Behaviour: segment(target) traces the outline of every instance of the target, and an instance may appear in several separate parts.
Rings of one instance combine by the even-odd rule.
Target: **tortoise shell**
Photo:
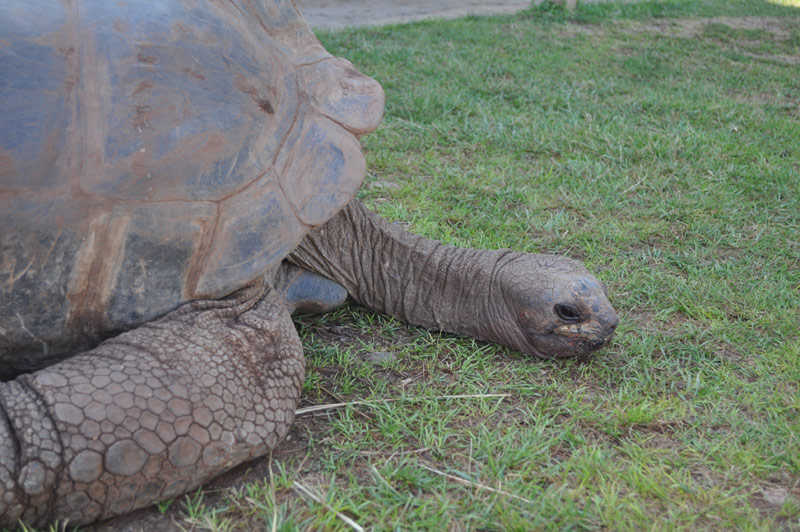
[[[376,128],[383,111],[383,93],[377,82],[357,72],[350,63],[326,53],[290,0],[208,2],[187,0],[165,2],[88,0],[28,2],[24,0],[7,0],[0,4],[0,337],[0,366],[7,375],[40,367],[59,357],[94,345],[104,337],[157,318],[191,299],[224,297],[275,267],[311,229],[324,223],[350,201],[362,181],[366,167],[357,137]]]

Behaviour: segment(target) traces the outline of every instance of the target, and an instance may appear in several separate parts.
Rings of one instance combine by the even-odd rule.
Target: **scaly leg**
[[[275,291],[261,281],[223,300],[191,302],[163,318],[106,341],[94,349],[55,365],[0,385],[0,525],[14,527],[19,519],[34,525],[67,518],[72,526],[116,515],[186,492],[233,466],[266,453],[284,437],[293,418],[304,376],[303,349],[284,302]]]

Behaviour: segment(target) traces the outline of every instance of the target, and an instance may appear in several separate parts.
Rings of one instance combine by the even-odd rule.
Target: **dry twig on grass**
[[[359,524],[349,517],[337,511],[312,492],[308,488],[296,481],[295,480],[292,487],[296,492],[302,496],[306,497],[323,506],[336,515],[340,519],[356,531],[361,532],[365,531]]]
[[[504,496],[516,499],[529,504],[533,504],[533,501],[506,491],[495,488],[482,484],[440,471],[423,463],[419,463],[420,467],[436,474],[444,477],[463,485],[500,494]]]
[[[464,395],[448,395],[432,397],[407,397],[375,400],[355,401],[311,406],[297,409],[294,415],[299,416],[321,411],[359,405],[372,406],[376,406],[381,404],[405,401],[414,402],[429,400],[446,400],[451,399],[455,400],[466,399],[503,398],[509,397],[512,394],[466,394]]]

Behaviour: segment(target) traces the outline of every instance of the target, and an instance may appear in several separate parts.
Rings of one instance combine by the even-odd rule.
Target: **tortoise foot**
[[[289,264],[284,264],[285,271],[284,292],[286,301],[291,313],[321,314],[333,311],[344,303],[348,294],[344,287],[337,283],[319,275]]]

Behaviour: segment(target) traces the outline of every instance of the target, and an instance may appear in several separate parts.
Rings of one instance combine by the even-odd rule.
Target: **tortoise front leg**
[[[231,467],[264,454],[284,437],[292,420],[304,377],[302,346],[284,304],[275,291],[261,284],[244,289],[226,300],[192,302],[156,321],[102,343],[97,348],[35,373],[0,384],[0,510],[0,525],[15,527],[19,519],[36,526],[57,519],[68,519],[71,526],[117,515],[190,490]]]

